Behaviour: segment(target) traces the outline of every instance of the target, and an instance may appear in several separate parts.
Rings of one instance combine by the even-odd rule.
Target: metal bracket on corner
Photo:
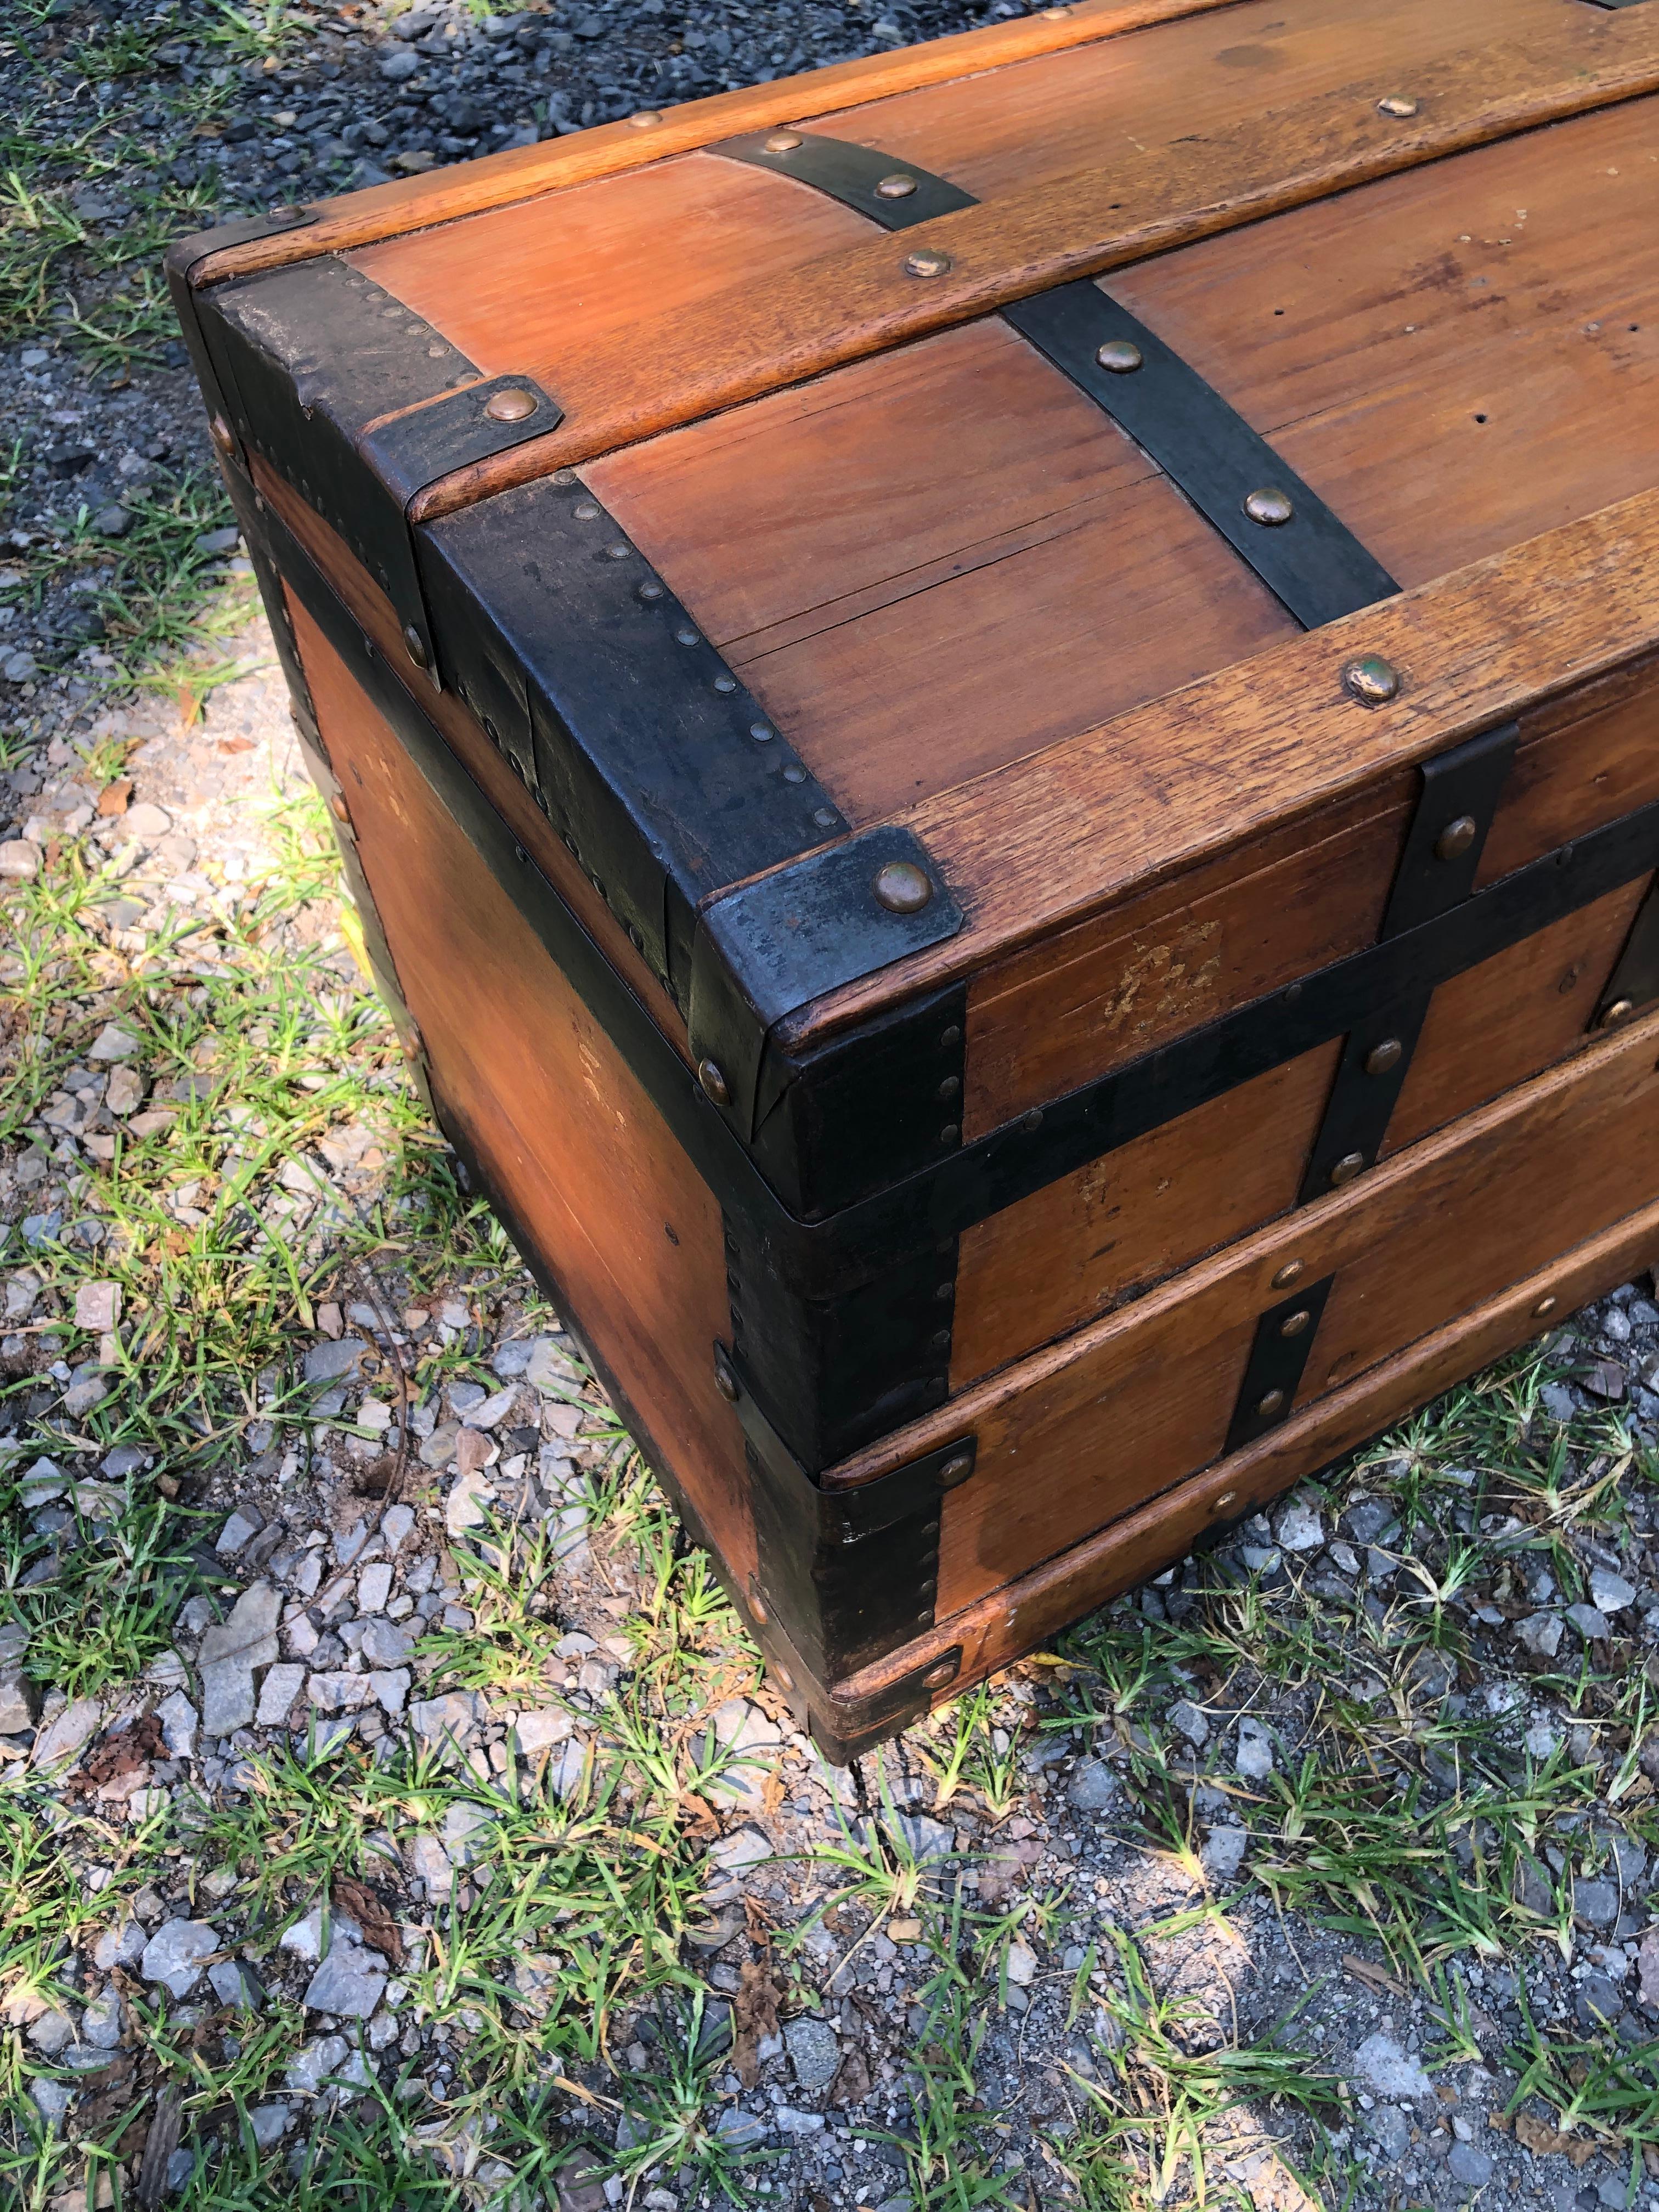
[[[203,331],[198,299],[191,280],[193,270],[212,253],[308,226],[318,219],[314,209],[289,208],[230,222],[173,241],[165,252],[164,264],[172,302],[191,361],[213,421],[230,428],[231,416]]]
[[[1512,721],[1496,726],[1421,763],[1422,789],[1403,846],[1379,935],[1383,942],[1444,915],[1472,896],[1481,856],[1519,737]],[[1345,1039],[1322,1122],[1309,1158],[1298,1202],[1304,1204],[1351,1181],[1376,1163],[1429,1010],[1431,993],[1419,991],[1367,1011]]]
[[[1604,989],[1590,1025],[1594,1030],[1609,1030],[1621,1025],[1659,998],[1659,877],[1656,877],[1644,900]]]
[[[691,1048],[703,1090],[728,1115],[744,1142],[753,1139],[766,1039],[775,1023],[812,1000],[959,933],[965,917],[938,866],[912,831],[890,823],[856,832],[711,899],[700,912],[693,950],[689,1023]]]

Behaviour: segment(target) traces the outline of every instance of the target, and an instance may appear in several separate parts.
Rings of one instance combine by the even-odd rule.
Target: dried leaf
[[[759,2077],[758,2044],[779,2033],[778,2006],[787,1992],[773,1979],[770,1959],[745,1961],[740,1968],[739,1987],[733,1998],[733,2031],[732,2064],[744,2087],[753,2087]]]
[[[145,1714],[128,1729],[103,1738],[64,1783],[65,1794],[72,1799],[87,1798],[124,1776],[137,1772],[164,1751],[161,1725],[155,1714]]]
[[[720,1832],[720,1824],[713,1809],[705,1800],[692,1791],[684,1790],[680,1795],[679,1804],[697,1832],[712,1838],[718,1837]]]
[[[1345,1954],[1342,1962],[1345,1970],[1366,1985],[1378,1991],[1401,1999],[1405,1998],[1407,1993],[1405,1987],[1400,1981],[1380,1966],[1350,1954]]]
[[[871,2094],[872,2085],[867,2064],[861,2050],[854,2045],[843,2060],[831,2084],[830,2102],[837,2107],[860,2104]]]
[[[118,817],[126,812],[133,787],[131,778],[122,777],[106,785],[99,794],[95,810],[99,816],[107,817]]]
[[[373,1890],[354,1877],[336,1874],[330,1893],[334,1909],[355,1920],[362,1930],[364,1942],[384,1954],[395,1970],[404,1962],[404,1948],[399,1930],[386,1907]]]
[[[1562,2154],[1568,2158],[1575,2168],[1580,2168],[1607,2146],[1595,2139],[1565,2135],[1551,2124],[1523,2112],[1515,2118],[1513,2131],[1516,2140],[1535,2156]]]

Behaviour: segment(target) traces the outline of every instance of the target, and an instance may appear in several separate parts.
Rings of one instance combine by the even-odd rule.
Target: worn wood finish
[[[417,694],[421,706],[533,860],[652,1014],[664,1034],[689,1065],[690,1054],[682,1014],[468,708],[451,693],[422,684]],[[402,667],[405,659],[398,622],[391,604],[351,551],[306,501],[255,455],[252,470],[261,496],[267,500],[392,667]]]
[[[1352,78],[1336,68],[1332,88],[1255,113],[1234,129],[1030,185],[986,204],[804,264],[788,280],[764,287],[738,286],[708,300],[642,343],[636,333],[576,360],[513,365],[546,374],[568,409],[558,429],[445,478],[422,495],[417,512],[430,516],[948,326],[1071,278],[1094,275],[1491,140],[1659,89],[1659,26],[1642,7],[1607,13],[1549,0],[1504,0],[1504,37],[1477,37],[1466,11],[1469,44],[1412,68],[1419,112],[1402,122],[1380,113],[1377,102],[1397,93],[1403,56],[1388,70]],[[906,272],[908,258],[923,242],[951,257],[948,272],[924,283]]]
[[[358,246],[625,172],[740,134],[813,118],[854,101],[866,102],[1023,62],[1217,9],[1243,15],[1236,0],[1077,0],[1061,15],[1040,14],[836,64],[817,71],[694,100],[661,112],[653,123],[629,118],[410,179],[367,188],[330,200],[321,219],[304,229],[215,252],[197,270],[196,282],[205,284]]]
[[[902,992],[987,970],[988,989],[1000,981],[1000,965],[1072,925],[1163,890],[1186,871],[1316,818],[1325,805],[1358,794],[1457,740],[1534,708],[1563,723],[1577,718],[1579,690],[1659,647],[1659,495],[1647,493],[1318,630],[1267,648],[1248,662],[906,811],[902,818],[921,837],[968,910],[965,928],[946,943],[823,1000],[787,1025],[792,1043],[822,1036]],[[1406,675],[1401,697],[1379,709],[1361,706],[1342,689],[1341,668],[1358,654],[1380,653]],[[1627,706],[1633,716],[1651,714],[1652,702],[1639,694]]]
[[[966,1129],[970,1139],[1374,940],[1420,783],[1414,772],[1396,772],[1375,788],[1267,830],[1243,846],[987,969],[970,988]],[[1650,659],[1528,711],[1478,875],[1482,885],[1659,797],[1659,673]],[[1455,981],[1443,988],[1434,1025],[1481,1008],[1480,986]],[[1584,941],[1581,1005],[1588,1020],[1597,988],[1598,939]],[[1563,1042],[1522,1065],[1504,1059],[1518,1078],[1566,1047]],[[1431,1030],[1419,1056],[1426,1069],[1439,1058]],[[1400,1126],[1423,1127],[1407,1098]]]
[[[933,1702],[943,1704],[997,1668],[1049,1641],[1060,1630],[1179,1559],[1214,1528],[1261,1509],[1291,1485],[1353,1449],[1425,1401],[1524,1343],[1540,1328],[1539,1305],[1548,1297],[1553,1310],[1571,1311],[1620,1284],[1659,1254],[1659,1204],[1647,1206],[1580,1243],[1557,1261],[1339,1389],[1257,1443],[1164,1492],[939,1622],[932,1631],[836,1685],[829,1711],[878,1695],[885,1685],[958,1650],[962,1664]]]
[[[716,639],[856,823],[876,819],[1243,659],[1295,627],[1247,568],[1071,382],[995,320],[950,332],[600,460],[586,471],[596,490]],[[1659,166],[1645,156],[1656,118],[1642,102],[1399,177],[1130,270],[1115,289],[1219,387],[1407,583],[1439,574],[1659,481]]]
[[[1659,1188],[1659,1014],[1653,1015],[1388,1162],[1358,1182],[1250,1237],[1129,1306],[1027,1360],[830,1474],[831,1485],[854,1484],[970,1429],[979,1438],[974,1479],[947,1496],[940,1552],[940,1611],[953,1611],[1218,1456],[1259,1314],[1282,1297],[1271,1279],[1291,1259],[1302,1262],[1305,1282],[1336,1276],[1313,1346],[1298,1404],[1450,1322],[1619,1218],[1632,1193]]]
[[[625,1063],[414,766],[395,735],[292,593],[287,601],[322,740],[342,791],[404,999],[421,1033],[435,1092],[570,1301],[572,1320],[598,1344],[646,1431],[641,1444],[673,1468],[700,1518],[736,1572],[749,1571],[754,1558],[740,1425],[713,1386],[708,1346],[730,1326],[720,1207]]]

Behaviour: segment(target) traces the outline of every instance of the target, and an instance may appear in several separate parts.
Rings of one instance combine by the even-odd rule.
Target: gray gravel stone
[[[1433,2095],[1433,2085],[1418,2058],[1407,2053],[1393,2036],[1380,2031],[1367,2038],[1356,2051],[1353,2063],[1358,2075],[1377,2096],[1411,2101]]]
[[[1397,2105],[1379,2104],[1365,2118],[1365,2126],[1382,2154],[1391,2161],[1397,2162],[1406,2157],[1411,2148],[1411,2124],[1407,2115]]]
[[[146,1940],[143,1929],[137,1922],[128,1920],[116,1927],[102,1931],[95,1940],[93,1950],[93,1962],[99,1971],[106,1973],[115,1966],[131,1966],[143,1956]]]
[[[1117,1776],[1108,1762],[1094,1758],[1079,1759],[1068,1779],[1066,1793],[1067,1802],[1078,1811],[1094,1812],[1105,1810],[1117,1796],[1119,1786]]]
[[[1243,1717],[1238,1723],[1235,1768],[1238,1773],[1250,1779],[1263,1779],[1273,1771],[1274,1757],[1271,1734],[1263,1723],[1255,1718]]]
[[[1559,1650],[1564,1632],[1564,1621],[1559,1614],[1540,1611],[1527,1616],[1513,1625],[1511,1634],[1524,1648],[1539,1657],[1553,1658]]]
[[[283,1727],[286,1723],[288,1715],[304,1683],[307,1671],[301,1664],[284,1662],[270,1666],[260,1689],[256,1714],[257,1723],[263,1727]]]
[[[368,1620],[360,1648],[366,1665],[374,1668],[392,1670],[407,1666],[413,1649],[413,1639],[399,1624],[377,1616]]]
[[[1599,1608],[1581,1603],[1566,1607],[1566,1619],[1573,1625],[1586,1641],[1606,1640],[1613,1634],[1612,1623]]]
[[[278,1654],[276,1631],[281,1603],[280,1595],[271,1584],[261,1582],[241,1594],[225,1622],[210,1625],[203,1633],[199,1658],[203,1696],[202,1728],[209,1738],[222,1738],[253,1723],[255,1711],[254,1671],[276,1662]]]
[[[109,2051],[118,2047],[122,2032],[122,2004],[118,1993],[112,1987],[106,1989],[85,2007],[82,2019],[81,2033],[84,2041],[100,2050]]]
[[[1307,1502],[1294,1498],[1281,1508],[1273,1522],[1274,1538],[1284,1550],[1295,1553],[1310,1552],[1319,1548],[1324,1540],[1323,1523],[1316,1509]]]
[[[827,2088],[840,2069],[841,2051],[838,2039],[828,2022],[812,2015],[786,2022],[782,2034],[795,2078],[802,2087],[812,2093]]]
[[[307,2008],[344,2018],[368,2019],[378,2006],[388,1978],[381,1956],[336,1939],[313,1976],[303,1998]]]
[[[1581,1879],[1574,1882],[1573,1902],[1575,1913],[1592,1928],[1604,1929],[1612,1927],[1618,1917],[1619,1892],[1616,1882],[1598,1878]]]
[[[1591,1602],[1604,1615],[1612,1615],[1626,1608],[1635,1602],[1637,1593],[1634,1586],[1624,1577],[1603,1567],[1593,1567],[1588,1577]]]
[[[33,1747],[32,1764],[41,1770],[53,1769],[78,1754],[99,1728],[103,1712],[98,1699],[88,1698],[72,1702],[52,1722],[39,1731]]]
[[[267,2149],[273,2148],[291,2124],[292,2107],[281,2102],[256,2106],[247,2115],[258,2148]]]
[[[1493,2172],[1493,2159],[1470,2144],[1455,2140],[1447,2160],[1447,2170],[1453,2179],[1464,2188],[1471,2190],[1485,2187],[1491,2179]]]
[[[140,1963],[140,1973],[147,1982],[165,1986],[175,1997],[185,1998],[201,1980],[205,1960],[220,1948],[219,1937],[211,1925],[180,1917],[166,1921],[146,1944]]]

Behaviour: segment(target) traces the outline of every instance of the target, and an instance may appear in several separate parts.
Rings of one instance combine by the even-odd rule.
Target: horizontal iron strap
[[[1396,593],[1400,586],[1337,517],[1206,380],[1096,283],[1085,279],[1005,306],[1001,316],[1135,441],[1304,628],[1316,627]],[[894,231],[977,204],[958,186],[893,156],[848,141],[787,129],[726,141],[710,151],[798,179]]]
[[[813,1224],[789,1215],[651,1016],[516,841],[502,818],[274,512],[235,470],[228,471],[240,521],[252,543],[258,541],[366,690],[444,805],[620,1051],[720,1202],[746,1222],[803,1294],[826,1297],[878,1277],[927,1237],[957,1233],[1197,1105],[1350,1030],[1368,1013],[1416,997],[1659,865],[1659,800],[1504,877],[1447,914],[1334,963],[992,1133],[884,1193]]]

